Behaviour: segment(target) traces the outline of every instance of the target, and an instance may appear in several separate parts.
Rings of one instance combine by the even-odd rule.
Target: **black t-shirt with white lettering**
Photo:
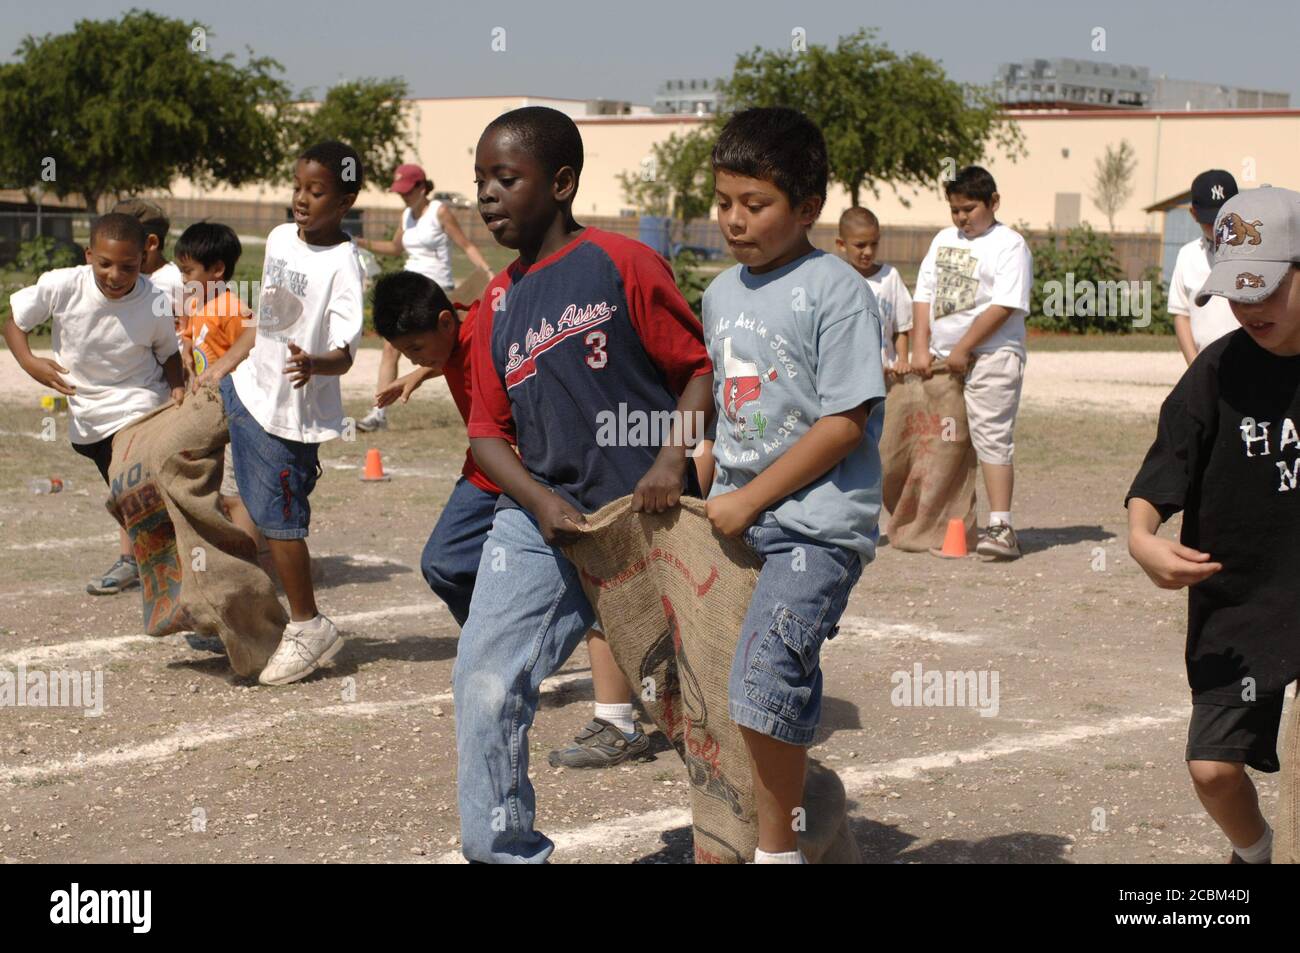
[[[1300,430],[1300,357],[1277,357],[1257,345],[1243,329],[1216,340],[1199,354],[1162,405],[1156,439],[1127,495],[1151,502],[1165,519],[1183,510],[1182,542],[1224,564],[1220,571],[1190,589],[1186,663],[1194,700],[1238,706],[1279,693],[1300,674]]]

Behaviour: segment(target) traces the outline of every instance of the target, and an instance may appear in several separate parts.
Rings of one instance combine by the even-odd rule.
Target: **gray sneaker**
[[[981,534],[976,550],[979,555],[996,560],[1012,560],[1020,558],[1021,554],[1015,534],[1010,525],[1000,522],[989,525]]]
[[[388,423],[386,417],[386,410],[379,408],[372,408],[372,410],[356,424],[357,429],[364,432],[371,432],[379,430],[387,429]]]
[[[604,719],[594,718],[574,739],[575,745],[552,751],[548,756],[548,762],[553,767],[584,768],[597,768],[610,767],[645,756],[649,748],[649,740],[637,724],[632,738],[627,738],[619,728]]]
[[[137,562],[133,557],[120,556],[117,560],[103,576],[87,584],[86,592],[93,595],[113,595],[128,590],[139,587],[140,583]]]

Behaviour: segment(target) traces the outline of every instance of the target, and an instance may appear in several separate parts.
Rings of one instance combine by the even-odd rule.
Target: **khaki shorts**
[[[223,456],[223,472],[219,492],[221,496],[230,497],[239,497],[239,492],[235,476],[232,448],[227,444]]]
[[[1013,431],[1022,389],[1025,358],[1012,348],[1001,348],[992,352],[972,355],[972,363],[967,372],[964,383],[964,393],[970,435],[978,460],[985,463],[1007,465],[1012,463],[1014,450]]]

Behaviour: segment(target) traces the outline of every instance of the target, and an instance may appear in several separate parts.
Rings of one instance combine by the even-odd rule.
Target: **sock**
[[[1273,840],[1273,829],[1266,823],[1266,829],[1264,835],[1254,844],[1249,847],[1243,848],[1234,847],[1234,852],[1249,864],[1262,864],[1271,860]]]
[[[756,848],[754,864],[803,864],[807,862],[799,850],[784,852],[770,853]]]
[[[1011,527],[1011,511],[992,511],[989,515],[989,526],[998,523],[1003,523]]]
[[[625,736],[630,737],[635,733],[633,717],[633,707],[632,703],[614,704],[606,704],[595,702],[594,716],[614,724]]]
[[[319,623],[322,617],[318,612],[315,616],[308,620],[299,621],[295,621],[291,619],[288,625],[294,632],[302,632],[316,627]]]
[[[373,407],[372,411],[372,415],[373,413],[377,418],[382,419],[386,419],[386,408]]]

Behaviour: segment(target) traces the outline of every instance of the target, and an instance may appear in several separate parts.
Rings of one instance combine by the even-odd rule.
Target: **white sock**
[[[800,850],[785,852],[770,853],[756,848],[754,864],[805,864],[806,862]]]
[[[1011,527],[1011,511],[992,511],[989,515],[989,526],[998,523],[1003,523]]]
[[[1252,846],[1245,848],[1234,848],[1235,853],[1243,859],[1247,864],[1261,864],[1271,860],[1273,841],[1273,829],[1266,824],[1265,834]]]
[[[386,408],[374,407],[371,413],[380,419],[386,419]]]
[[[614,704],[605,704],[596,702],[594,708],[594,717],[602,719],[615,725],[626,736],[631,737],[635,731],[633,716],[633,707],[632,703]]]

